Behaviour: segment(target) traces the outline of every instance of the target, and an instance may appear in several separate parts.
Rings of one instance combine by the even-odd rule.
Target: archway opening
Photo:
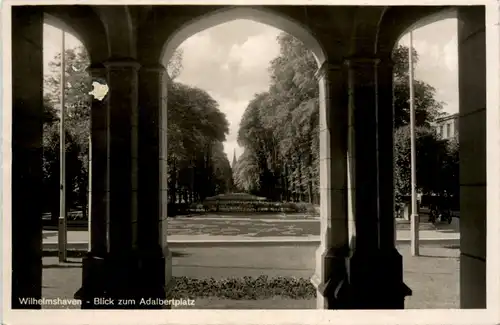
[[[44,108],[43,135],[43,180],[42,235],[43,241],[42,256],[42,296],[46,301],[63,296],[72,297],[74,292],[58,292],[62,289],[75,291],[79,283],[75,283],[75,288],[63,286],[46,286],[47,281],[62,283],[72,276],[64,265],[80,264],[73,243],[85,240],[89,221],[90,203],[89,199],[90,185],[90,127],[92,96],[101,97],[96,86],[102,84],[92,79],[87,69],[91,62],[90,54],[78,34],[76,33],[62,21],[46,13],[43,28],[43,102]],[[62,231],[66,234],[66,251],[63,256],[59,250]],[[60,221],[63,216],[65,220],[65,229],[61,231]],[[62,82],[64,83],[64,99],[61,98],[63,93]],[[64,140],[64,151],[60,147]],[[60,181],[65,174],[65,182]],[[48,304],[41,308],[51,308]],[[64,309],[68,306],[58,306]]]
[[[91,98],[89,94],[92,89],[90,77],[86,70],[90,62],[88,52],[80,40],[64,30],[45,22],[44,27],[44,109],[47,116],[44,127],[44,162],[46,166],[44,177],[47,181],[45,192],[47,196],[45,202],[49,205],[43,211],[51,214],[51,221],[56,222],[59,215],[60,179],[60,163],[59,146],[61,126],[61,68],[61,49],[64,41],[64,63],[65,67],[64,104],[65,121],[67,171],[69,170],[66,181],[70,190],[67,194],[69,212],[78,207],[79,212],[84,218],[87,213],[87,201],[83,201],[88,191],[87,182],[79,184],[74,183],[77,179],[88,180],[88,150],[90,131],[89,127]],[[84,175],[79,175],[82,171]]]
[[[442,304],[441,308],[463,308],[472,304],[478,307],[485,298],[469,298],[470,287],[483,281],[486,275],[479,268],[473,277],[469,268],[463,264],[465,255],[472,251],[485,259],[485,189],[468,184],[472,178],[480,184],[484,181],[485,159],[485,135],[465,121],[467,114],[472,114],[475,125],[485,128],[484,111],[469,108],[485,102],[485,95],[480,92],[481,86],[470,87],[470,64],[477,64],[479,73],[473,76],[475,85],[485,85],[481,64],[482,47],[477,48],[479,55],[468,57],[467,38],[478,31],[464,30],[457,9],[452,8],[427,16],[412,24],[398,37],[394,50],[395,69],[394,73],[395,121],[395,154],[396,206],[399,213],[401,228],[406,228],[409,234],[418,232],[419,240],[413,241],[410,251],[417,256],[425,257],[437,264],[437,257],[445,257],[443,267],[448,268],[449,276],[442,280],[447,289],[440,292]],[[413,86],[415,115],[416,177],[418,215],[419,225],[411,224],[411,160],[410,95],[410,82]],[[431,232],[437,230],[440,238],[440,253],[431,253],[426,244],[430,239]],[[409,48],[413,48],[413,82],[410,81]],[[470,163],[472,156],[476,157],[474,168]],[[481,36],[481,26],[472,26],[479,30],[479,40]],[[407,285],[418,288],[410,279]],[[475,104],[471,104],[467,98],[475,98]],[[475,149],[469,146],[473,141]],[[470,62],[464,61],[467,56]]]
[[[201,279],[212,278],[215,282],[230,276],[245,293],[243,300],[256,299],[261,308],[267,308],[265,297],[272,294],[263,290],[245,290],[247,286],[258,283],[270,288],[275,276],[285,277],[283,288],[305,285],[313,289],[303,293],[314,306],[315,290],[309,280],[315,270],[315,250],[319,243],[320,228],[319,213],[319,87],[315,75],[319,65],[326,59],[318,43],[309,35],[303,40],[304,30],[296,33],[298,26],[265,11],[246,8],[239,8],[216,13],[189,24],[173,35],[165,44],[162,61],[171,74],[165,77],[163,88],[165,97],[163,111],[167,111],[168,171],[165,187],[169,188],[168,207],[168,243],[173,256],[173,276],[192,285],[202,285]],[[178,243],[183,238],[196,242],[202,240],[208,241],[206,247],[180,247]],[[211,123],[217,133],[203,127],[204,119],[213,119]],[[228,292],[220,290],[210,293],[217,298],[228,297]],[[313,245],[296,244],[308,236]],[[210,240],[217,241],[220,248],[213,248]],[[250,253],[256,249],[263,250],[261,254]],[[314,50],[305,43],[315,43]],[[190,123],[185,123],[189,115]]]

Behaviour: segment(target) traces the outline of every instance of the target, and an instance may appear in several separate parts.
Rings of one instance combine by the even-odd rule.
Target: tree
[[[251,151],[245,149],[242,154],[239,158],[237,163],[235,167],[234,174],[235,183],[238,188],[248,193],[258,193],[259,189],[259,177],[260,171],[256,163],[255,155],[253,156]]]
[[[418,186],[424,193],[437,192],[442,188],[444,179],[442,173],[444,166],[448,160],[448,144],[446,140],[439,139],[433,129],[425,126],[416,127],[415,133],[416,135],[416,150],[417,182]],[[395,190],[396,200],[400,202],[401,196],[410,195],[411,191],[411,135],[409,126],[405,126],[398,128],[395,132],[395,177],[396,183]]]
[[[91,98],[89,94],[92,88],[91,83],[91,78],[86,69],[90,62],[88,54],[83,46],[65,50],[66,65],[65,70],[66,86],[65,84],[66,133],[67,199],[69,209],[80,206],[84,215],[86,214],[88,183],[90,119]],[[58,217],[59,179],[59,123],[60,101],[60,77],[61,55],[59,52],[49,64],[49,72],[44,79],[44,106],[47,113],[44,130],[44,155],[45,175],[48,197],[46,201],[50,203],[53,220]]]
[[[229,184],[231,180],[231,169],[227,157],[223,151],[223,144],[229,131],[228,121],[223,113],[219,110],[217,102],[204,90],[171,81],[168,85],[167,108],[167,118],[169,122],[167,127],[168,147],[168,169],[169,201],[172,207],[171,211],[176,211],[175,204],[200,201],[209,196],[229,191]]]
[[[225,116],[218,108],[218,103],[203,90],[178,83],[173,81],[182,71],[182,52],[177,50],[167,65],[169,71],[167,116],[168,120],[168,178],[171,202],[192,202],[213,194],[223,193],[229,189],[228,183],[232,177],[229,162],[223,151],[223,143],[228,132],[228,123]],[[87,206],[90,120],[92,80],[86,69],[90,62],[88,54],[82,46],[65,50],[66,68],[66,85],[65,89],[66,111],[66,153],[68,206],[72,208],[80,206],[85,214]],[[58,218],[59,196],[59,142],[60,76],[61,56],[59,53],[49,65],[50,71],[45,77],[44,84],[45,95],[44,100],[45,117],[44,126],[44,181],[47,206],[46,210],[51,211],[54,219]]]
[[[268,92],[257,94],[249,104],[241,120],[238,141],[245,148],[234,171],[236,184],[250,192],[276,200],[305,200],[318,202],[319,198],[318,188],[319,180],[317,167],[319,154],[318,121],[319,108],[317,99],[319,91],[314,76],[317,66],[313,56],[300,41],[288,34],[282,32],[277,39],[280,45],[280,55],[270,62],[271,85]]]
[[[435,99],[435,89],[430,85],[416,79],[414,83],[415,105],[415,114],[417,158],[417,187],[425,193],[443,193],[444,191],[457,193],[456,186],[458,179],[458,153],[456,145],[451,145],[446,141],[440,139],[433,130],[432,125],[435,119],[442,116],[443,103],[439,102]],[[395,64],[394,70],[395,121],[395,190],[397,203],[403,195],[410,195],[411,191],[410,132],[409,126],[410,118],[409,95],[409,76],[408,47],[400,45],[394,50],[393,57]],[[413,48],[415,63],[418,63],[418,54]]]
[[[395,113],[394,124],[396,129],[410,123],[409,90],[409,67],[408,56],[409,48],[400,44],[393,52],[394,70],[394,99]],[[433,121],[437,118],[443,115],[442,111],[443,103],[436,100],[435,95],[436,91],[434,87],[420,80],[414,80],[414,87],[415,109],[415,117],[416,125],[430,127]],[[418,54],[413,48],[414,65],[418,64]]]
[[[441,187],[437,189],[441,193],[446,192],[456,198],[459,198],[460,192],[459,162],[459,144],[456,138],[451,140],[447,141],[447,154],[443,162],[443,167],[440,174],[441,184],[440,182]]]
[[[56,223],[59,216],[60,155],[59,122],[58,120],[52,123],[48,123],[44,126],[43,149],[43,170],[44,174],[42,195],[44,196],[45,210],[51,212],[51,221]],[[81,148],[75,140],[70,131],[66,131],[66,183],[68,188],[66,197],[67,201],[70,205],[74,205],[80,198],[80,190],[78,186],[80,180],[79,177],[83,168],[83,164],[80,158]]]
[[[238,141],[244,150],[233,173],[236,185],[249,192],[274,199],[319,203],[319,138],[318,134],[319,112],[319,91],[317,82],[314,76],[317,66],[312,54],[299,40],[283,32],[278,37],[280,55],[269,63],[271,82],[268,91],[256,95],[249,103],[241,120]],[[422,163],[432,167],[435,174],[437,166],[431,164],[436,159],[433,155],[441,152],[442,144],[439,140],[431,135],[430,124],[441,114],[442,104],[435,100],[435,89],[422,81],[417,80],[415,84],[417,123],[423,138],[419,140]],[[396,130],[409,124],[408,48],[400,46],[394,50],[395,120]],[[398,176],[405,177],[408,153],[406,129],[401,129],[396,135],[396,141],[402,156],[396,157]],[[429,188],[437,185],[431,183],[432,179],[423,168],[419,175],[427,180],[421,184]],[[398,191],[404,191],[408,185],[400,179]],[[426,152],[428,146],[435,151]],[[415,59],[419,56],[413,48]]]
[[[179,48],[175,51],[170,59],[167,64],[167,71],[169,76],[172,81],[176,79],[180,74],[182,71],[183,50]]]

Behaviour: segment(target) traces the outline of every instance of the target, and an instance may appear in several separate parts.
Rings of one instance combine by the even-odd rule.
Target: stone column
[[[325,62],[318,71],[317,76],[319,84],[320,164],[320,197],[321,209],[320,213],[321,225],[321,243],[316,252],[316,270],[311,280],[317,289],[317,309],[335,309],[342,308],[343,304],[342,289],[347,280],[345,262],[348,255],[347,204],[347,99],[345,88],[345,76],[342,65],[335,65]]]
[[[11,296],[13,309],[40,309],[39,304],[21,303],[20,298],[41,298],[42,276],[42,186],[43,174],[42,172],[43,107],[43,9],[35,6],[13,6],[12,11],[12,163],[12,211],[11,215],[12,229],[12,287]]]
[[[171,256],[167,241],[167,215],[166,206],[167,200],[166,191],[166,177],[167,147],[166,136],[167,132],[166,117],[166,70],[164,66],[159,64],[141,67],[139,74],[139,138],[139,186],[138,205],[139,209],[138,232],[138,240],[139,248],[149,262],[151,287],[162,291],[157,293],[167,297],[173,286]]]
[[[107,97],[100,100],[93,96],[91,106],[91,117],[89,151],[89,207],[89,250],[86,256],[82,260],[82,287],[75,293],[75,297],[85,299],[82,297],[93,296],[99,296],[102,292],[102,285],[99,280],[107,253],[107,241],[108,203],[109,184],[108,180],[108,156],[109,138],[108,133],[109,125]],[[94,63],[89,66],[87,70],[92,77],[92,82],[106,82],[107,76],[107,71],[104,65],[100,63]]]
[[[351,248],[359,252],[370,252],[378,247],[378,159],[376,94],[376,65],[378,60],[370,58],[351,58],[346,61],[348,68],[349,118],[349,136],[348,143],[350,175],[350,187],[352,191],[352,200],[353,210],[350,216],[351,238]]]
[[[460,266],[460,302],[461,308],[486,308],[486,141],[486,50],[485,27],[485,7],[473,6],[458,8],[458,52],[459,74],[459,97],[460,189],[460,247],[461,251]]]
[[[83,300],[82,308],[141,308],[136,304],[123,306],[102,304],[93,299],[99,298],[128,299],[139,301],[143,297],[148,298],[147,289],[142,280],[147,278],[142,272],[142,262],[137,250],[137,223],[138,207],[137,200],[138,178],[138,141],[137,137],[138,129],[137,99],[138,93],[138,70],[140,65],[132,59],[110,60],[104,63],[109,90],[105,105],[93,108],[92,121],[93,179],[92,212],[94,216],[92,230],[100,234],[93,237],[92,249],[87,258],[87,266],[83,272],[82,288],[74,295]],[[102,227],[105,227],[105,252],[103,248]]]
[[[108,207],[109,211],[108,226],[108,252],[113,255],[127,255],[137,248],[137,221],[138,157],[138,75],[139,63],[132,59],[122,60],[116,61],[110,60],[104,63],[107,69],[109,86],[108,108],[109,152],[108,158],[109,196]]]
[[[90,192],[89,204],[92,206],[89,215],[89,228],[90,236],[89,251],[96,256],[101,256],[107,252],[107,201],[108,186],[107,171],[108,159],[107,155],[108,141],[108,119],[106,98],[99,100],[93,96],[91,110],[91,128],[90,155]],[[107,76],[106,68],[102,64],[98,63],[89,66],[88,70],[92,77],[92,82],[98,82],[105,83]]]
[[[402,282],[402,260],[394,245],[394,241],[393,152],[392,69],[386,61],[379,65],[381,59],[352,57],[346,61],[349,71],[348,83],[349,87],[349,139],[348,143],[349,159],[349,185],[351,193],[349,222],[352,254],[348,261],[350,298],[349,309],[404,309],[404,297],[409,294],[409,289]]]
[[[405,297],[412,294],[412,290],[403,283],[403,259],[396,247],[395,196],[394,161],[394,112],[393,63],[391,57],[384,57],[376,64],[376,106],[377,128],[377,164],[378,174],[377,178],[378,200],[379,246],[382,270],[385,290],[393,293],[392,300],[387,300],[385,305],[393,309],[404,309],[404,301]]]
[[[379,247],[384,250],[390,251],[395,250],[396,231],[395,230],[395,207],[394,188],[395,184],[394,173],[394,118],[393,63],[391,58],[387,57],[378,62],[376,68],[376,105],[377,127],[377,167],[378,171],[377,180],[378,196],[379,232]],[[399,257],[400,254],[396,252]]]

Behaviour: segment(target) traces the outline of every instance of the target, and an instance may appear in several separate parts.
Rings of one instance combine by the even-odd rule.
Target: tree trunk
[[[299,199],[300,201],[304,201],[304,200],[303,193],[304,195],[303,187],[303,183],[302,162],[302,157],[300,154],[298,164],[298,183]]]

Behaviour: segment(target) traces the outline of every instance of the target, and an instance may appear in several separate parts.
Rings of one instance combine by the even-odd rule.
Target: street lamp
[[[61,64],[60,97],[60,142],[60,207],[58,223],[58,256],[60,262],[65,262],[67,259],[67,239],[66,196],[66,152],[65,147],[66,143],[65,138],[65,68],[65,31],[62,29],[61,50]]]

